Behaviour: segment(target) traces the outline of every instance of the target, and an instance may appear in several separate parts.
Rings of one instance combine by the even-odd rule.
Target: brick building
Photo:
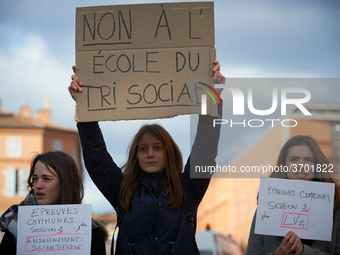
[[[305,116],[296,107],[284,118],[294,120],[299,123],[294,127],[284,127],[280,124],[270,129],[251,146],[239,156],[230,162],[230,165],[235,166],[237,170],[242,166],[256,166],[268,164],[275,165],[281,148],[289,138],[299,134],[312,136],[318,143],[320,147],[328,159],[334,164],[335,174],[338,179],[340,170],[340,105],[305,105],[313,116]],[[233,175],[223,174],[219,176],[221,178],[213,178],[201,204],[198,211],[198,230],[203,230],[208,226],[213,230],[226,235],[231,235],[234,240],[246,246],[248,241],[248,237],[253,216],[257,206],[257,196],[259,188],[259,174],[252,173]],[[292,121],[292,124],[285,123],[286,126],[294,126],[296,122]]]
[[[37,111],[34,118],[27,103],[24,103],[20,110],[19,114],[7,113],[0,108],[0,213],[2,214],[10,205],[18,203],[23,200],[27,192],[27,186],[26,182],[29,172],[31,159],[37,153],[41,153],[53,150],[59,150],[69,154],[74,158],[80,171],[82,171],[81,156],[80,146],[77,131],[51,124],[51,111],[47,101],[45,100],[44,109]]]

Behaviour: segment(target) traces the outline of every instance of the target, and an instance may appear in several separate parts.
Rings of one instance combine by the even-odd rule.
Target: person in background
[[[265,255],[269,254],[282,255],[301,254],[305,255],[332,254],[340,254],[340,196],[338,184],[334,181],[332,171],[321,172],[311,171],[312,167],[323,166],[331,166],[329,162],[314,139],[309,136],[298,135],[289,139],[282,148],[278,157],[277,166],[291,166],[290,169],[293,169],[295,165],[303,164],[303,167],[297,171],[284,172],[284,171],[273,172],[270,177],[275,178],[291,179],[309,181],[325,182],[330,183],[335,183],[335,189],[332,238],[330,242],[314,240],[303,240],[291,230],[283,237],[254,234],[255,225],[256,211],[254,216],[249,236],[248,245],[246,255]]]
[[[72,157],[65,153],[60,151],[54,151],[35,155],[32,161],[28,181],[29,193],[19,205],[13,205],[1,216],[0,221],[1,231],[5,232],[4,236],[0,245],[0,254],[12,255],[16,255],[17,237],[18,206],[43,205],[70,204],[81,204],[84,194],[83,181],[75,162]],[[97,255],[106,255],[105,244],[108,235],[105,229],[99,222],[92,220],[92,231],[91,254]]]
[[[190,165],[216,165],[215,160],[220,131],[220,127],[213,127],[213,121],[214,117],[206,115],[200,115],[195,139],[190,156],[183,170],[183,160],[180,150],[168,132],[161,125],[154,124],[142,126],[132,140],[129,150],[127,162],[122,169],[117,166],[108,152],[98,122],[81,122],[77,123],[86,168],[95,184],[115,209],[118,215],[123,215],[120,223],[116,247],[116,254],[178,254],[190,255],[199,254],[195,239],[197,209],[210,182],[210,178],[190,178]],[[75,101],[78,93],[82,91],[82,81],[74,74],[68,90]],[[220,64],[216,60],[212,73],[215,83],[224,83],[225,78],[220,72]],[[192,221],[188,220],[187,215],[181,207],[184,197],[188,197],[189,205],[192,216]],[[221,114],[221,104],[219,113]]]

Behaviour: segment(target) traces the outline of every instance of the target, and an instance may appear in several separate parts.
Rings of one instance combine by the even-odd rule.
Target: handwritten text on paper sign
[[[283,236],[292,229],[300,238],[317,240],[330,241],[332,232],[333,220],[334,190],[334,183],[328,183],[308,181],[293,180],[270,178],[261,178],[257,211],[256,215],[255,232],[257,234]]]
[[[92,230],[91,209],[91,205],[48,205],[44,206],[19,206],[18,227],[18,235],[17,248],[18,254],[42,254],[42,253],[50,255],[58,254],[83,255],[90,254],[90,249]]]

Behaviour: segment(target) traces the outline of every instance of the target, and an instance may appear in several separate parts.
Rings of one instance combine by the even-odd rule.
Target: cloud
[[[0,68],[2,71],[0,93],[3,104],[2,109],[7,110],[19,109],[20,103],[27,101],[33,110],[40,109],[43,107],[43,101],[44,97],[49,97],[51,108],[53,112],[53,123],[64,124],[67,116],[69,121],[67,126],[71,125],[74,108],[73,103],[68,94],[67,87],[70,81],[71,69],[71,63],[68,65],[60,62],[53,54],[46,41],[37,35],[32,34],[26,37],[15,39],[14,43],[5,48],[0,49]]]
[[[229,78],[257,78],[270,77],[274,78],[339,77],[340,55],[338,26],[340,19],[339,13],[340,9],[339,1],[306,0],[296,1],[279,0],[275,1],[261,0],[257,1],[215,0],[215,44],[217,51],[217,59],[221,62],[222,72]],[[74,40],[75,36],[75,7],[101,5],[142,3],[141,0],[122,1],[98,0],[99,1],[87,0],[80,1],[72,0],[48,1],[34,0],[18,0],[14,1],[0,1],[0,96],[2,100],[2,109],[17,113],[22,101],[28,101],[33,111],[43,108],[43,97],[49,96],[53,123],[74,128],[74,103],[68,94],[67,87],[70,81],[75,54]],[[122,122],[101,123],[108,149],[120,166],[126,158],[126,149],[133,135],[145,121]],[[252,130],[246,132],[242,129],[228,129],[224,127],[220,142],[227,151],[218,156],[221,161],[232,159],[237,152],[248,147],[250,138],[255,139],[259,134]],[[185,160],[190,151],[188,128],[190,120],[185,115],[174,118],[154,121],[162,124],[170,133],[181,149]],[[105,200],[100,193],[93,193],[93,185],[87,185],[86,201],[93,203],[100,201],[95,207],[102,208]],[[332,97],[340,93],[332,93],[319,87],[314,90],[321,99],[339,103]],[[229,95],[224,91],[222,96],[226,102]],[[151,0],[150,3],[163,1]],[[178,0],[171,0],[168,2],[178,2]],[[228,114],[223,118],[231,118]]]
[[[248,69],[265,71],[265,75],[272,77],[276,74],[286,77],[297,77],[304,74],[322,77],[337,77],[336,71],[339,58],[339,47],[340,35],[336,31],[340,18],[337,13],[340,9],[340,4],[336,2],[304,1],[222,1],[215,2],[216,45],[218,58],[225,61],[228,67],[235,66],[244,67]]]

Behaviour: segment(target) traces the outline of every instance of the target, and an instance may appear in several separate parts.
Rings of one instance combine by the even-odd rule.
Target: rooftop
[[[0,129],[45,129],[62,131],[69,132],[77,132],[73,129],[67,128],[55,125],[51,123],[51,111],[48,104],[45,98],[44,109],[42,110],[38,110],[34,119],[32,116],[31,111],[28,105],[25,101],[18,114],[11,113],[4,111],[0,108]]]

